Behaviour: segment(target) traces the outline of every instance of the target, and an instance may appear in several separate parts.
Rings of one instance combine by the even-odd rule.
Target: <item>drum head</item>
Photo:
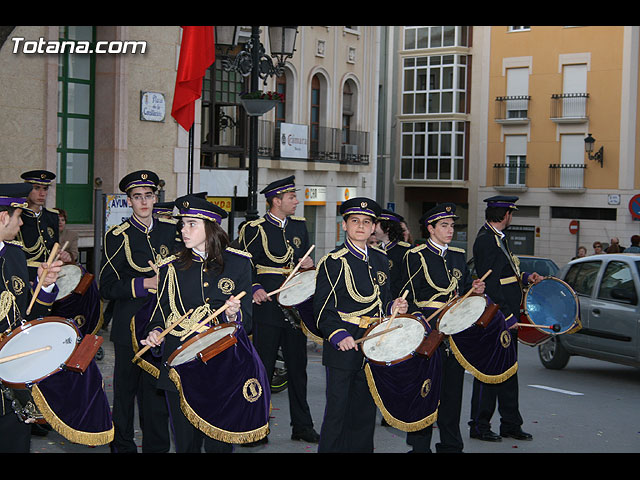
[[[294,285],[278,293],[278,302],[284,306],[297,306],[313,296],[315,292],[315,269],[311,269],[296,274],[289,280],[288,284]]]
[[[50,345],[50,350],[40,352],[0,364],[0,378],[3,382],[17,384],[36,383],[59,369],[69,358],[74,351],[77,345],[79,334],[76,328],[69,322],[63,319],[46,318],[27,323],[15,331],[8,337],[7,341],[0,350],[0,358],[41,348]]]
[[[400,360],[413,354],[424,340],[426,331],[425,327],[419,320],[412,316],[399,316],[395,318],[389,327],[389,318],[368,330],[366,335],[370,335],[380,333],[391,327],[402,325],[402,328],[391,330],[388,333],[366,341],[361,344],[363,354],[371,361],[381,363],[388,363]]]
[[[439,321],[438,330],[445,335],[452,335],[463,331],[473,325],[483,314],[487,306],[487,302],[484,296],[476,295],[472,295],[461,301],[457,301],[444,311],[442,316]]]
[[[579,306],[576,294],[566,283],[559,279],[551,277],[547,277],[540,282],[536,284],[531,285],[525,294],[524,307],[527,316],[534,325],[551,326],[558,324],[561,330],[552,333],[561,334],[567,332],[575,325],[579,315]],[[551,333],[552,330],[545,329],[545,333]]]
[[[70,295],[80,282],[83,275],[82,269],[78,266],[69,264],[67,265],[63,265],[57,279],[56,284],[58,286],[59,292],[56,299],[58,301]]]
[[[236,324],[230,323],[210,328],[209,330],[197,335],[178,347],[170,356],[167,363],[170,367],[174,367],[190,361],[196,358],[197,354],[224,337],[230,335],[234,335],[238,327]]]

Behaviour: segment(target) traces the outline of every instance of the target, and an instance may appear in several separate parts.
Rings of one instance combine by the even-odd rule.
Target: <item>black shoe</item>
[[[503,437],[508,438],[513,438],[517,440],[525,440],[529,441],[533,439],[532,435],[528,433],[523,431],[520,429],[521,430],[513,431],[514,432],[504,431],[506,432],[501,431],[500,435]]]
[[[299,431],[293,431],[291,435],[291,440],[302,440],[309,443],[318,443],[320,436],[313,428],[310,428],[305,430]]]
[[[31,424],[31,434],[36,436],[40,436],[42,437],[46,436],[51,429],[52,428],[48,425],[44,425],[36,423],[32,423],[34,424]]]
[[[470,435],[471,438],[485,441],[494,442],[501,442],[502,440],[501,436],[489,430],[485,432],[471,432]]]

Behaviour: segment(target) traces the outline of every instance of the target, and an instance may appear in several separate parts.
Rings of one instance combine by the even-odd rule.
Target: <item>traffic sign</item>
[[[635,194],[631,199],[629,203],[629,210],[634,219],[640,219],[640,194]]]
[[[579,221],[577,220],[572,220],[569,225],[569,230],[571,234],[577,234],[579,230]]]

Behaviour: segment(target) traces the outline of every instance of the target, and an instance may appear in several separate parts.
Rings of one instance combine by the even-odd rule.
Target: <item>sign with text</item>
[[[280,128],[280,154],[281,158],[299,158],[304,159],[308,158],[308,127],[304,125],[285,123],[281,123]]]

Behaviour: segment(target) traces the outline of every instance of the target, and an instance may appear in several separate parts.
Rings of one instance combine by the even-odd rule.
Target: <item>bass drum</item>
[[[313,268],[297,272],[287,283],[291,286],[278,293],[277,300],[283,309],[287,311],[292,317],[296,319],[296,323],[301,326],[302,330],[308,338],[316,343],[321,345],[323,342],[322,336],[315,323],[313,312],[313,297],[315,293],[315,282],[316,270]]]
[[[529,346],[535,346],[543,343],[550,339],[552,335],[556,335],[575,332],[581,329],[579,301],[575,292],[566,282],[554,277],[546,277],[538,283],[530,285],[525,292],[523,303],[523,311],[521,315],[521,323],[532,325],[533,327],[518,328],[518,341]],[[550,328],[539,328],[535,326],[552,327],[557,324],[560,330],[554,331]]]

